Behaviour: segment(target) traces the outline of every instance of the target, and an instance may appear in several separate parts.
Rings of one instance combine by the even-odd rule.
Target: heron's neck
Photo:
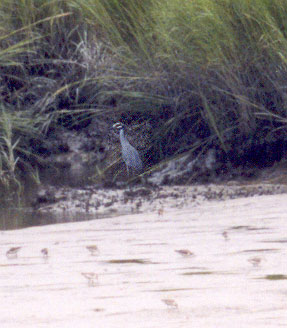
[[[120,132],[120,138],[121,144],[123,144],[127,142],[126,138],[124,134],[124,129],[121,129]]]

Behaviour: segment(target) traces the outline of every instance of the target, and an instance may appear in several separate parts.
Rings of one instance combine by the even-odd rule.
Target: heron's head
[[[113,124],[113,129],[117,130],[118,131],[125,129],[124,128],[123,124],[120,122],[116,122],[118,123]]]

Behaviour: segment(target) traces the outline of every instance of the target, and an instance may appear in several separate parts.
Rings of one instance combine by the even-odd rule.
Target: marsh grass
[[[141,146],[151,164],[188,151],[197,154],[208,147],[219,147],[231,159],[248,150],[253,143],[270,144],[286,138],[287,106],[286,88],[287,46],[286,38],[287,24],[287,5],[285,1],[261,0],[218,0],[123,0],[67,0],[63,1],[31,0],[1,0],[0,5],[1,26],[0,36],[1,102],[5,108],[2,125],[9,126],[13,133],[9,135],[8,130],[3,129],[0,145],[2,156],[2,170],[14,173],[23,161],[29,161],[36,151],[28,146],[31,133],[23,126],[27,124],[39,139],[44,138],[49,129],[61,125],[80,129],[86,126],[91,119],[118,119],[144,127],[148,126],[149,139],[143,141]],[[19,113],[22,121],[21,128],[17,128]]]
[[[37,168],[33,168],[32,162],[37,162],[39,159],[36,154],[31,153],[31,152],[27,145],[30,138],[41,139],[41,131],[37,128],[41,127],[41,119],[28,117],[26,112],[14,112],[3,107],[2,106],[0,114],[0,182],[2,198],[6,200],[10,199],[11,201],[20,200],[23,187],[21,180],[21,171],[30,176],[31,178],[35,176]]]
[[[14,194],[18,200],[23,190],[23,186],[20,177],[25,171],[25,175],[35,176],[37,167],[33,168],[33,163],[37,162],[39,158],[37,154],[33,153],[29,146],[31,139],[40,140],[44,138],[44,133],[47,129],[47,124],[51,124],[52,118],[52,114],[46,113],[41,106],[42,112],[37,111],[37,102],[43,102],[47,97],[43,97],[43,93],[37,93],[38,83],[41,78],[28,76],[31,69],[31,65],[37,56],[39,44],[43,43],[46,35],[39,33],[39,27],[57,20],[68,15],[67,13],[50,16],[39,19],[34,16],[35,11],[27,6],[32,1],[2,1],[0,4],[0,14],[3,20],[0,29],[0,77],[1,81],[0,98],[0,124],[1,128],[0,135],[0,185],[2,200],[6,201],[8,200],[15,201]],[[29,102],[33,98],[38,101]],[[34,83],[34,89],[30,87]],[[47,87],[47,78],[45,84]]]
[[[8,114],[2,110],[1,117],[1,124],[0,147],[0,156],[1,160],[0,165],[0,180],[5,189],[13,193],[19,194],[21,190],[21,185],[19,181],[16,176],[16,169],[17,163],[19,159],[16,154],[16,149],[19,143],[20,139],[14,139],[13,132],[12,123],[10,114]]]

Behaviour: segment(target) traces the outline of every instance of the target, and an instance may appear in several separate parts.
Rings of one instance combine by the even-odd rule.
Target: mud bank
[[[213,200],[218,200],[222,201],[230,199],[260,195],[271,195],[287,193],[287,185],[283,184],[270,184],[266,183],[240,184],[234,182],[226,185],[213,184],[196,186],[166,186],[162,187],[136,186],[123,189],[97,189],[96,187],[76,188],[62,188],[52,187],[46,188],[38,193],[38,199],[35,199],[34,210],[42,214],[47,213],[58,216],[67,216],[90,215],[99,218],[110,216],[116,216],[124,214],[141,213],[160,211],[164,211],[170,209],[179,209],[190,206],[195,207],[205,202]]]

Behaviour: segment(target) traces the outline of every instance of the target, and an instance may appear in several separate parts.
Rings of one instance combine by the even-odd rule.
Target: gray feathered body
[[[122,156],[125,163],[127,167],[134,170],[138,172],[142,170],[143,165],[138,152],[129,142],[125,136],[124,131],[123,127],[120,131],[120,140],[122,148]]]

